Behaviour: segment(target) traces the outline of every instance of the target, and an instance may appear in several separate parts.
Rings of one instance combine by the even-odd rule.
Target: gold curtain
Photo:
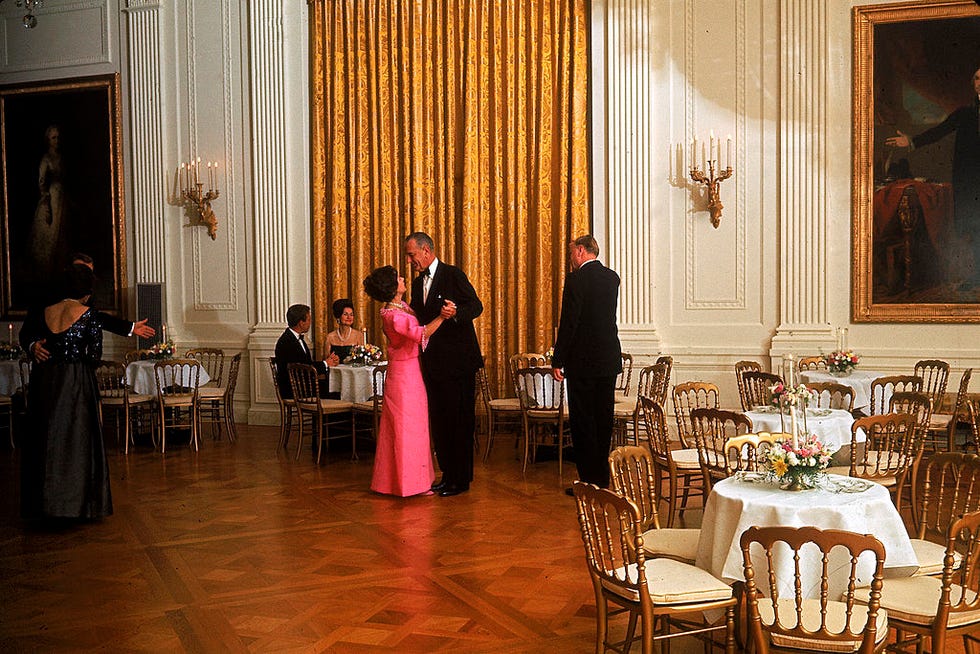
[[[342,296],[354,299],[358,324],[368,327],[369,342],[383,344],[378,308],[362,291],[362,279],[375,267],[392,263],[410,280],[411,274],[402,254],[403,236],[418,230],[432,235],[438,257],[465,270],[484,304],[484,313],[475,323],[492,385],[505,390],[506,358],[513,353],[548,349],[557,323],[568,241],[590,230],[588,0],[310,0],[311,118],[314,309],[317,347],[323,352],[325,333],[334,327],[329,303]]]

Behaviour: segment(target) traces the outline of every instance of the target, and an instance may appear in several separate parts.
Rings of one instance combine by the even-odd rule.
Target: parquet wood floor
[[[0,652],[112,651],[117,652],[593,652],[595,608],[572,499],[563,494],[554,461],[535,463],[523,478],[509,438],[500,438],[488,464],[478,464],[472,491],[457,497],[388,498],[368,491],[372,462],[370,453],[351,463],[349,454],[334,452],[317,468],[305,452],[300,461],[275,453],[278,428],[241,426],[238,443],[206,441],[200,453],[176,446],[164,456],[144,447],[125,456],[109,449],[115,515],[102,522],[55,529],[25,525],[18,516],[18,451],[0,452]],[[701,651],[699,644],[679,641],[672,652]]]

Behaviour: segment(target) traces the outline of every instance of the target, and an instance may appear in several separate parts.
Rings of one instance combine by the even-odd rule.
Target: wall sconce
[[[205,182],[200,181],[202,166],[200,156],[186,163],[181,163],[179,178],[183,181],[181,192],[182,197],[197,213],[201,224],[206,225],[211,239],[215,241],[217,230],[217,219],[211,205],[211,201],[218,198],[220,194],[215,182],[218,175],[218,162],[206,162],[207,170],[205,174],[207,182],[208,190],[204,191]]]
[[[720,182],[730,177],[733,172],[731,164],[732,136],[727,136],[727,155],[726,168],[721,170],[721,139],[715,139],[712,130],[707,145],[702,139],[701,164],[700,169],[696,163],[697,139],[693,139],[691,155],[690,177],[695,182],[705,185],[707,190],[708,208],[712,224],[715,228],[719,227],[723,206],[720,200]]]

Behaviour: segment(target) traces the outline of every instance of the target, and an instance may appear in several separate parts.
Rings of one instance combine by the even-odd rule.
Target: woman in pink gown
[[[385,303],[381,310],[383,330],[388,340],[388,368],[385,381],[383,405],[377,441],[371,489],[377,492],[405,497],[429,492],[434,479],[428,423],[427,398],[419,363],[419,348],[425,349],[429,337],[442,323],[443,317],[438,317],[425,326],[420,325],[414,313],[402,300],[406,288],[404,278],[398,276],[396,269],[390,265],[374,270],[364,281],[364,289],[371,298]]]

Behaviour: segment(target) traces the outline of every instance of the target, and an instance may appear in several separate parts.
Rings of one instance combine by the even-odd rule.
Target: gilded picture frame
[[[980,323],[980,285],[973,284],[974,268],[980,277],[980,259],[974,264],[973,249],[980,253],[980,213],[966,211],[968,203],[952,201],[967,191],[980,198],[980,185],[953,184],[963,160],[954,158],[957,134],[936,126],[952,124],[954,114],[977,102],[971,79],[980,62],[980,8],[973,1],[909,2],[853,8],[852,319],[856,322]],[[974,230],[969,215],[977,216]]]
[[[126,275],[120,93],[118,74],[95,76],[3,86],[0,90],[0,202],[3,217],[0,232],[0,297],[4,319],[20,320],[32,305],[49,300],[58,273],[65,268],[72,253],[81,252],[94,258],[98,283],[90,303],[103,311],[118,312],[123,308],[123,285]]]

